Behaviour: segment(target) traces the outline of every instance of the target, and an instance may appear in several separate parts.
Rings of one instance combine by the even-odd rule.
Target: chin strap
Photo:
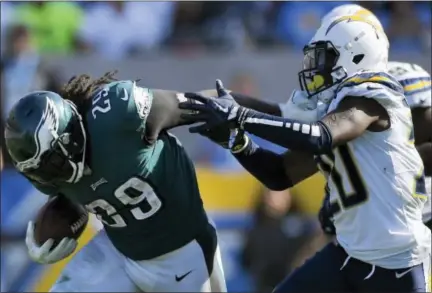
[[[81,162],[76,163],[70,160],[69,161],[70,164],[73,169],[73,172],[71,176],[66,182],[71,183],[76,183],[85,175],[87,175],[91,173],[90,169],[85,165],[86,154],[87,144],[86,146],[87,138],[86,133],[82,117],[81,116],[78,112],[75,105],[72,103],[66,100],[70,105],[73,111],[77,117],[80,125],[83,136],[83,153],[82,157]]]

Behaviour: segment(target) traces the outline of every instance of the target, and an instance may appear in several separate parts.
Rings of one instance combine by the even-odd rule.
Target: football
[[[41,245],[51,238],[54,239],[54,248],[64,237],[78,239],[83,232],[89,220],[88,213],[83,206],[75,203],[63,196],[56,196],[58,197],[51,198],[40,210],[34,223],[34,237],[36,242]]]

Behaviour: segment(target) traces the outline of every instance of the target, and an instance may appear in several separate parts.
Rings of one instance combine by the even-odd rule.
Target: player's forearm
[[[292,150],[296,150],[303,151],[315,154],[322,154],[332,149],[332,136],[326,125],[320,122],[312,123],[303,123],[299,121],[287,118],[283,118],[269,115],[255,111],[249,110],[246,118],[241,122],[246,131],[261,137],[267,140]]]
[[[150,132],[157,133],[163,129],[168,129],[183,125],[187,125],[194,122],[183,118],[182,119],[182,114],[189,114],[190,110],[179,109],[178,104],[187,100],[181,92],[172,91],[166,90],[154,89],[152,90],[154,97],[153,104],[147,121],[148,128],[154,130]],[[237,100],[237,102],[243,105],[262,112],[278,116],[282,115],[278,104],[263,101],[253,97],[237,93],[232,93],[233,97]],[[212,89],[210,90],[204,90],[198,92],[206,97],[217,96],[216,90]]]
[[[234,154],[235,158],[239,161],[242,166],[258,180],[268,188],[272,190],[284,190],[291,187],[292,185],[285,172],[284,159],[283,155],[277,154],[262,148],[257,145],[250,140],[249,140],[248,144],[244,150],[238,153]]]
[[[317,165],[315,161],[314,156],[309,153],[301,151],[294,151],[290,150],[285,153],[284,156],[285,173],[288,178],[290,178],[292,185],[295,185],[300,182],[308,178],[318,172]]]
[[[424,164],[424,169],[426,177],[427,176],[432,176],[432,142],[427,142],[420,145],[416,146],[419,153],[422,159]]]

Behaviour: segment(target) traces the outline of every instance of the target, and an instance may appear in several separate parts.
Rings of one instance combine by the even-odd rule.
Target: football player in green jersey
[[[89,292],[107,292],[156,291],[225,292],[226,288],[215,228],[210,224],[202,203],[193,164],[177,138],[166,130],[186,123],[180,116],[185,110],[178,109],[178,102],[186,100],[180,92],[144,88],[129,80],[117,81],[112,73],[107,73],[101,78],[94,80],[88,75],[74,76],[64,87],[60,94],[45,91],[33,92],[19,100],[10,112],[7,120],[5,134],[7,148],[17,170],[29,179],[38,190],[51,196],[59,196],[83,206],[103,222],[104,229],[71,260],[51,291],[56,292],[84,291]],[[54,263],[70,255],[76,248],[76,240],[65,238],[55,246],[52,240],[39,247],[33,238],[34,224],[29,222],[26,242],[32,259],[41,263]]]

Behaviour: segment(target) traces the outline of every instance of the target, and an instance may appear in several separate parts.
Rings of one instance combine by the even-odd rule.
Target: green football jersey
[[[94,95],[91,106],[86,116],[86,125],[88,133],[87,142],[89,144],[88,163],[92,173],[83,177],[78,183],[72,184],[65,183],[60,186],[58,192],[83,205],[103,222],[108,235],[116,248],[124,255],[135,260],[151,259],[179,248],[191,241],[209,224],[199,192],[194,166],[178,139],[167,132],[161,133],[154,144],[146,145],[142,138],[146,125],[146,120],[151,109],[153,96],[150,90],[136,86],[133,81],[119,81],[107,85]]]

